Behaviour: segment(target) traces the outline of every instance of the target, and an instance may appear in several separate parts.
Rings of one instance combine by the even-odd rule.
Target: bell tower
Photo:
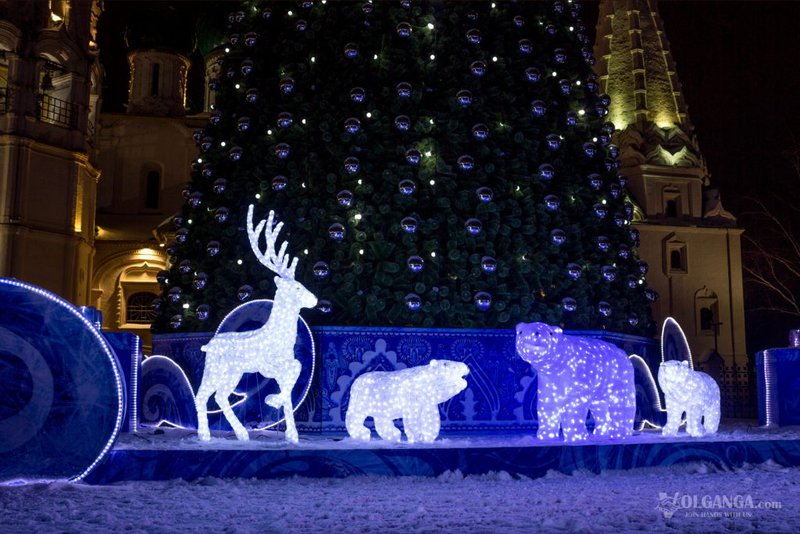
[[[711,188],[708,171],[696,137],[656,0],[603,0],[600,4],[595,47],[596,69],[602,88],[612,99],[608,117],[617,129],[613,140],[620,147],[621,174],[625,176],[635,209],[634,221],[641,234],[640,256],[649,264],[647,283],[659,293],[661,299],[653,305],[654,317],[660,321],[671,315],[682,325],[696,359],[710,358],[716,352],[730,363],[744,364],[746,359],[740,238],[743,230],[736,228],[736,218],[721,206],[718,190]]]

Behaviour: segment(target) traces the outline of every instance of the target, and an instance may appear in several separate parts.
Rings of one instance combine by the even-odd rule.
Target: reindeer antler
[[[247,228],[250,245],[253,252],[260,263],[277,274],[282,278],[295,279],[295,271],[298,261],[296,256],[292,261],[286,252],[287,242],[281,244],[279,251],[275,254],[275,243],[278,235],[283,226],[283,221],[274,225],[274,211],[270,210],[267,221],[262,220],[253,228],[254,205],[251,204],[248,209],[247,222]],[[258,242],[262,229],[265,235],[267,247],[264,253],[260,251]]]

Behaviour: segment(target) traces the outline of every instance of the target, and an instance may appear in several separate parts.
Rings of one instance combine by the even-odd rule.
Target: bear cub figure
[[[686,412],[687,431],[690,436],[697,437],[717,432],[720,419],[720,393],[719,386],[712,377],[705,373],[692,370],[687,361],[670,360],[662,362],[659,367],[658,382],[665,396],[667,415],[667,422],[662,431],[662,435],[669,436],[677,435],[682,419],[682,414]]]
[[[400,441],[401,433],[393,421],[402,418],[406,436],[409,443],[434,441],[438,436],[441,424],[438,406],[466,388],[467,384],[465,378],[469,373],[469,368],[462,362],[443,360],[431,360],[429,364],[391,372],[369,372],[358,377],[351,386],[349,406],[346,415],[346,429],[352,438],[366,441],[370,440],[370,429],[363,425],[366,418],[373,417],[376,431],[381,438],[388,441]]]
[[[538,439],[557,439],[561,430],[566,441],[584,440],[589,436],[585,421],[590,410],[595,423],[594,435],[616,438],[632,435],[636,408],[634,373],[633,365],[626,353],[614,345],[595,339],[564,335],[562,329],[542,323],[519,323],[516,327],[516,349],[519,356],[533,367],[537,374],[538,386],[538,398],[537,411],[539,427],[537,433]]]

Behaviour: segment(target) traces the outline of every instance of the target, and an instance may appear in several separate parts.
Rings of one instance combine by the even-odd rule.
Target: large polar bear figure
[[[372,372],[361,375],[353,383],[350,390],[350,400],[345,422],[348,433],[352,438],[366,441],[370,440],[370,430],[363,425],[366,418],[372,415],[378,436],[389,441],[400,441],[401,433],[392,421],[402,418],[408,443],[434,441],[438,436],[441,424],[438,404],[446,401],[466,388],[467,383],[464,377],[469,374],[469,368],[462,362],[443,360],[431,360],[429,364],[391,372]]]
[[[537,438],[542,439],[558,439],[560,428],[566,441],[586,440],[588,434],[586,423],[587,414],[590,409],[595,422],[594,435],[618,438],[629,436],[633,432],[636,404],[633,366],[625,352],[611,344],[594,339],[564,335],[562,329],[542,323],[519,323],[516,328],[516,348],[518,355],[536,370],[538,382],[538,426]]]
[[[658,382],[665,396],[667,415],[667,424],[663,427],[662,435],[673,436],[677,434],[682,418],[682,414],[686,412],[687,431],[690,436],[697,437],[717,432],[720,419],[720,393],[719,386],[712,377],[705,373],[692,370],[687,361],[672,360],[661,363],[658,374]]]

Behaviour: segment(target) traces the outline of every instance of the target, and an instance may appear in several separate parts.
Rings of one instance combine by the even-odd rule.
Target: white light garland
[[[218,333],[200,349],[206,353],[205,369],[201,385],[194,400],[198,415],[198,436],[205,441],[210,440],[207,413],[207,402],[212,394],[239,440],[249,440],[249,434],[232,410],[228,399],[244,374],[257,372],[266,377],[275,378],[281,393],[268,396],[264,402],[277,409],[282,408],[286,423],[286,440],[295,443],[299,441],[295,423],[291,395],[302,368],[301,363],[294,358],[294,346],[297,335],[297,326],[300,308],[313,308],[317,303],[317,298],[294,278],[298,258],[291,259],[286,253],[287,243],[283,242],[276,254],[275,243],[283,223],[274,224],[274,212],[270,211],[268,219],[253,227],[254,207],[251,203],[248,210],[247,223],[248,236],[252,250],[261,264],[277,274],[274,280],[277,287],[273,307],[268,320],[261,328],[252,331]],[[259,240],[262,230],[266,238],[266,252],[260,253]]]
[[[542,323],[519,323],[516,328],[516,347],[518,355],[536,370],[538,383],[538,402],[537,411],[539,426],[537,434],[538,439],[557,439],[561,430],[566,441],[579,441],[587,438],[586,418],[590,409],[595,421],[594,435],[620,439],[633,433],[636,403],[633,365],[624,351],[611,344],[598,340],[564,335],[562,329]]]
[[[370,372],[357,377],[351,386],[349,406],[346,416],[346,426],[348,433],[353,439],[369,441],[371,432],[363,423],[367,417],[372,417],[378,434],[384,440],[398,442],[401,437],[400,431],[394,424],[393,420],[402,418],[406,436],[409,443],[434,441],[438,436],[441,424],[438,406],[466,388],[467,384],[465,378],[469,373],[469,369],[465,363],[446,360],[431,360],[429,364],[391,372]]]

